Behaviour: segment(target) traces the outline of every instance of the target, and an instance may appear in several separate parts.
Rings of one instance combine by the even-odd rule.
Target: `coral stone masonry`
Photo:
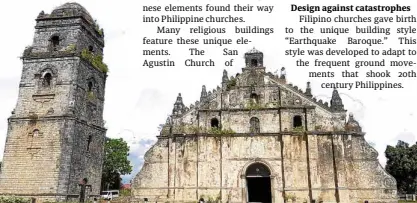
[[[384,170],[377,159],[378,153],[365,140],[361,127],[352,114],[347,114],[338,91],[334,88],[330,103],[315,99],[308,81],[305,91],[287,82],[285,68],[282,67],[280,76],[265,71],[263,60],[263,53],[254,48],[245,54],[245,65],[242,72],[230,77],[224,70],[221,85],[209,92],[203,85],[200,99],[188,107],[183,104],[182,95],[178,95],[172,111],[161,131],[157,141],[145,154],[143,167],[132,182],[133,202],[144,202],[145,198],[151,202],[195,202],[201,199],[207,202],[219,201],[232,203],[259,202],[338,202],[342,203],[365,202],[396,203],[396,180]]]
[[[51,14],[47,14],[42,11],[36,19],[35,34],[33,44],[25,49],[22,57],[23,67],[16,107],[8,120],[8,129],[3,161],[0,177],[0,195],[13,195],[36,198],[41,201],[52,201],[77,198],[80,193],[80,184],[83,180],[92,190],[87,190],[88,195],[99,195],[106,129],[104,128],[103,113],[107,66],[103,63],[102,59],[104,44],[104,35],[103,30],[99,28],[87,10],[77,3],[66,3],[53,10]]]

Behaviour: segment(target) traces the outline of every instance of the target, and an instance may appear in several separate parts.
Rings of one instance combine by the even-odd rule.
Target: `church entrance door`
[[[246,173],[246,178],[248,197],[248,202],[255,202],[270,203],[272,202],[271,185],[271,179],[270,177],[271,173],[267,166],[261,163],[254,163],[247,168]]]

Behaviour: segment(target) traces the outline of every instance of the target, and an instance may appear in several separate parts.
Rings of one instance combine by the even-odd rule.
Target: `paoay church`
[[[279,76],[266,72],[263,62],[263,53],[254,48],[245,54],[245,66],[239,74],[229,77],[227,71],[223,72],[222,85],[209,92],[203,85],[200,100],[188,107],[183,104],[182,95],[178,95],[172,111],[161,131],[157,141],[145,154],[143,167],[132,182],[134,201],[139,202],[195,202],[199,200],[235,203],[254,202],[339,202],[348,203],[365,201],[391,203],[396,202],[396,180],[385,171],[378,161],[378,153],[365,140],[361,127],[352,114],[348,115],[338,91],[334,88],[330,103],[314,98],[308,81],[305,91],[287,82],[284,67]]]

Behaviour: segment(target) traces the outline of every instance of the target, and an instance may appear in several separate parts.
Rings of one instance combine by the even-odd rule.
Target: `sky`
[[[313,95],[324,101],[330,101],[332,89],[320,87],[321,83],[326,82],[365,80],[374,80],[361,77],[360,79],[335,77],[331,78],[308,78],[308,71],[341,71],[347,67],[297,67],[295,61],[299,59],[314,61],[315,57],[321,60],[371,60],[367,57],[323,56],[319,57],[305,56],[292,57],[284,55],[286,49],[306,48],[311,49],[322,48],[327,46],[291,45],[285,37],[304,37],[308,35],[299,33],[299,28],[304,25],[316,29],[316,34],[310,35],[317,38],[336,37],[340,43],[330,47],[342,49],[347,48],[397,49],[412,48],[411,45],[399,45],[395,29],[402,26],[407,28],[410,24],[394,23],[381,23],[377,26],[393,28],[383,46],[346,45],[347,37],[382,38],[386,35],[373,36],[368,34],[354,34],[355,26],[366,26],[361,24],[339,24],[331,23],[305,24],[298,22],[299,15],[334,16],[341,14],[355,17],[359,13],[323,13],[291,12],[291,3],[273,0],[229,1],[232,6],[238,3],[242,5],[263,5],[274,6],[272,13],[264,12],[237,12],[165,13],[171,15],[178,14],[184,16],[194,15],[241,16],[247,21],[243,24],[233,23],[192,24],[164,23],[142,23],[143,16],[163,15],[159,12],[142,12],[143,5],[206,5],[225,5],[225,1],[213,0],[202,2],[181,0],[171,1],[164,0],[148,1],[121,0],[115,1],[91,0],[76,0],[85,7],[104,30],[105,36],[104,61],[110,67],[106,87],[104,118],[106,122],[107,136],[113,138],[121,137],[128,141],[131,150],[129,158],[133,166],[133,173],[124,177],[124,181],[128,182],[140,169],[143,163],[143,156],[156,140],[159,124],[163,124],[172,110],[177,94],[181,93],[187,106],[199,99],[202,85],[206,85],[208,90],[214,89],[221,83],[222,73],[225,68],[231,76],[239,73],[244,65],[243,53],[255,47],[264,53],[264,64],[268,72],[279,73],[280,68],[285,66],[288,81],[304,90],[307,80],[311,82]],[[386,161],[384,154],[387,145],[395,145],[399,139],[415,144],[417,128],[417,104],[417,81],[413,78],[396,78],[394,73],[400,70],[412,70],[407,67],[363,67],[356,69],[349,66],[348,70],[364,73],[372,69],[388,70],[392,71],[393,78],[380,78],[376,81],[403,82],[405,89],[386,89],[379,91],[368,89],[338,89],[346,109],[354,114],[366,133],[365,139],[378,150],[380,163],[384,166]],[[0,92],[2,96],[0,103],[0,157],[2,157],[7,130],[7,120],[16,104],[22,65],[20,57],[25,47],[31,45],[34,34],[35,19],[41,11],[49,13],[56,7],[66,2],[61,0],[16,0],[0,2],[0,22],[3,28],[0,33],[1,57]],[[160,45],[143,45],[143,38],[170,38],[175,39],[181,36],[185,38],[231,38],[234,42],[241,37],[250,39],[251,43],[243,45]],[[375,17],[382,16],[408,15],[416,13],[417,5],[415,1],[397,0],[398,4],[411,6],[412,11],[399,13],[379,12],[360,13],[360,15]],[[224,27],[228,33],[219,35],[188,34],[188,28],[199,26]],[[274,33],[269,35],[259,34],[233,34],[235,27],[256,26],[274,28]],[[350,35],[317,34],[319,27],[348,27],[352,29]],[[184,61],[190,58],[201,60],[211,59],[216,62],[216,67],[185,67]],[[144,60],[163,60],[167,58],[176,62],[176,67],[159,67],[149,68],[143,66]],[[168,49],[171,55],[146,57],[142,55],[142,49]],[[157,25],[182,28],[179,35],[157,33]],[[190,56],[189,47],[205,50],[205,56]],[[371,1],[351,0],[348,5],[377,5]],[[239,50],[237,56],[226,56],[222,54],[224,48]],[[336,1],[316,0],[315,5],[335,5]],[[374,60],[394,60],[395,56],[374,57]],[[306,5],[308,1],[290,1],[294,4]],[[405,61],[415,59],[409,56],[396,57]],[[225,66],[225,61],[234,60],[233,66]],[[285,33],[285,27],[294,29],[294,33]]]

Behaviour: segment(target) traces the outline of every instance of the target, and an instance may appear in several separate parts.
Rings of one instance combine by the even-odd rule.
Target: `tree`
[[[395,147],[391,146],[387,146],[385,153],[387,158],[386,171],[392,175],[397,181],[398,192],[403,193],[410,194],[414,194],[417,190],[417,143],[411,146],[407,143],[400,140]]]
[[[121,183],[121,175],[128,174],[132,172],[132,167],[129,160],[127,159],[129,155],[129,151],[130,149],[126,141],[125,142],[122,138],[116,139],[107,138],[105,145],[105,151],[103,167],[102,176],[102,190],[113,189],[120,189]]]

